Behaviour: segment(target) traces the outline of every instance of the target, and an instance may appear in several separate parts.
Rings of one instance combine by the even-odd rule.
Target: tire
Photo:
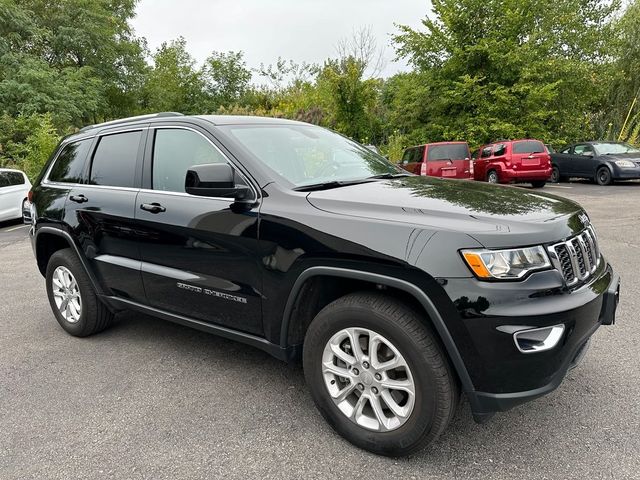
[[[303,362],[305,377],[316,405],[323,417],[337,432],[356,446],[377,454],[388,456],[407,455],[435,441],[452,419],[459,401],[459,389],[456,378],[435,335],[421,320],[421,315],[398,300],[380,294],[363,292],[350,294],[335,301],[320,311],[311,324],[304,341]],[[375,358],[388,362],[396,358],[403,367],[375,370],[380,365],[366,347],[361,350],[362,355],[359,360],[346,352],[352,344],[349,339],[355,337],[368,346],[367,339],[379,338]],[[353,363],[347,377],[340,377],[333,371],[327,372],[325,367],[330,364],[334,368],[349,364],[337,360],[334,348]],[[389,379],[397,379],[413,386],[413,398],[407,391],[384,387]],[[350,419],[348,410],[361,403],[364,407],[358,421]],[[373,399],[383,410],[384,420],[380,421],[373,408]],[[399,408],[404,410],[403,415],[394,415],[390,407],[393,402]],[[343,402],[334,401],[333,397],[350,391]],[[385,398],[390,398],[394,401],[386,404]],[[348,369],[342,368],[339,372],[344,373]]]
[[[75,253],[70,249],[63,249],[55,252],[51,257],[47,265],[45,281],[50,305],[58,323],[68,333],[74,336],[83,337],[102,331],[112,323],[114,315],[97,297],[83,266]]]
[[[602,186],[607,186],[612,184],[613,180],[611,172],[608,168],[603,166],[597,170],[595,179],[598,184]]]
[[[548,182],[544,181],[534,181],[532,182],[531,183],[533,188],[543,188],[546,184]]]
[[[554,183],[559,183],[562,181],[562,177],[558,168],[559,167],[553,166],[552,171],[549,182]]]
[[[499,178],[497,172],[494,170],[490,170],[487,174],[487,181],[488,183],[497,184],[499,183]]]

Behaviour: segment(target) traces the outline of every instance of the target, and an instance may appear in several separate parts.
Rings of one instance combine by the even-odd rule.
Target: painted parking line
[[[570,189],[574,188],[570,186],[565,186],[551,185],[546,185],[546,187],[551,188],[569,189]]]
[[[29,227],[29,225],[24,224],[26,225],[21,225],[6,229],[7,230],[1,230],[4,232],[11,232],[20,229]]]

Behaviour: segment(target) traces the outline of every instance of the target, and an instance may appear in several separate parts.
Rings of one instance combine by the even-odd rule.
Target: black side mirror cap
[[[232,167],[225,163],[210,164],[194,165],[188,169],[185,178],[185,192],[191,195],[198,196],[228,198],[241,201],[246,200],[250,193],[249,187],[242,185],[236,185],[235,180],[235,173]]]

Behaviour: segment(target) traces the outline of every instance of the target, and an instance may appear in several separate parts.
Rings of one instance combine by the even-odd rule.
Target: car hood
[[[607,160],[613,161],[620,160],[627,160],[632,161],[635,163],[640,163],[640,153],[628,153],[626,154],[619,154],[605,155],[601,155],[600,158]]]
[[[313,192],[306,198],[315,208],[331,213],[388,222],[400,222],[427,227],[439,231],[454,231],[468,234],[487,247],[509,246],[555,242],[585,228],[588,219],[579,205],[566,199],[518,187],[494,185],[464,180],[446,180],[432,177],[413,176],[405,178],[372,182]]]

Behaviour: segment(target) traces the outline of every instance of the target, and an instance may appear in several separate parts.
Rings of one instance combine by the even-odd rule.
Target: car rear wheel
[[[323,309],[312,322],[305,338],[303,360],[306,379],[317,407],[325,419],[338,433],[357,446],[378,454],[393,456],[408,454],[434,441],[446,427],[454,414],[458,399],[458,387],[445,355],[433,333],[422,322],[418,313],[395,299],[378,294],[357,292],[338,299]]]
[[[554,166],[550,177],[550,182],[553,183],[558,183],[561,181],[561,177],[560,172],[558,168]]]
[[[55,252],[48,262],[46,274],[46,288],[50,304],[57,321],[66,332],[74,336],[83,337],[102,331],[111,324],[114,316],[112,312],[99,300],[94,291],[90,280],[76,254],[70,249],[63,249]]]
[[[546,181],[534,181],[532,182],[531,183],[533,188],[541,188],[545,186],[546,185]]]
[[[500,183],[499,182],[499,178],[497,172],[494,170],[492,170],[488,172],[487,177],[487,182],[494,184]]]
[[[600,185],[605,186],[609,185],[613,183],[611,172],[607,167],[601,167],[597,170],[596,177],[596,182]]]

